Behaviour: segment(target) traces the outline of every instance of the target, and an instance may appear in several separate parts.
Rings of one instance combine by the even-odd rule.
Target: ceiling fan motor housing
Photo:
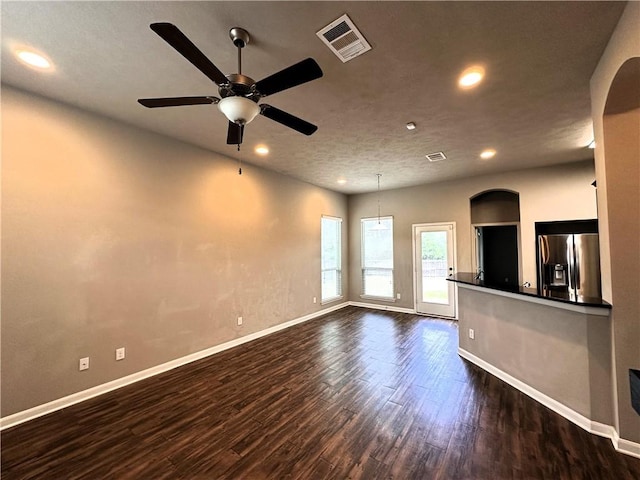
[[[259,100],[260,96],[253,87],[256,82],[250,77],[240,74],[230,74],[225,76],[228,79],[229,83],[225,85],[221,85],[219,88],[219,93],[222,98],[225,98],[231,96],[243,96],[251,99],[257,102]]]

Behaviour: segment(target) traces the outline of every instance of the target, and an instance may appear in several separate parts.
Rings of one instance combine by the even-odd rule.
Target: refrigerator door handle
[[[538,257],[539,279],[538,290],[541,294],[545,288],[546,290],[547,284],[550,280],[547,279],[545,273],[546,269],[545,267],[548,261],[548,245],[546,237],[542,235],[538,235]]]
[[[568,271],[569,295],[571,300],[575,300],[579,283],[579,268],[576,263],[575,252],[575,245],[574,238],[572,235],[570,238],[570,242],[567,242],[568,256]]]
[[[540,236],[540,241],[542,261],[541,263],[545,263],[544,264],[548,263],[549,257],[549,247],[548,242],[546,236]]]
[[[576,259],[575,264],[575,292],[577,296],[582,289],[582,286],[580,266],[580,261],[581,257],[580,252],[580,245],[574,242],[574,255]]]

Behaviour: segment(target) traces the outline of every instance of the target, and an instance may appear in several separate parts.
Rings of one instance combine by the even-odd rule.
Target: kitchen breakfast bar
[[[498,377],[589,431],[606,435],[601,429],[613,424],[612,411],[612,377],[610,304],[595,298],[580,298],[576,300],[540,295],[535,289],[520,287],[508,288],[486,284],[472,273],[459,273],[448,278],[457,285],[459,328],[459,355]]]

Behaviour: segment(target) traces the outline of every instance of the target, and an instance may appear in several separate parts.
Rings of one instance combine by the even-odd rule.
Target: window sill
[[[363,295],[360,295],[360,298],[365,299],[381,301],[392,303],[395,303],[396,299],[392,297],[385,297],[369,295]]]
[[[341,296],[336,296],[338,297],[331,297],[326,299],[322,299],[320,303],[320,305],[323,305],[335,302],[343,299],[345,297]]]

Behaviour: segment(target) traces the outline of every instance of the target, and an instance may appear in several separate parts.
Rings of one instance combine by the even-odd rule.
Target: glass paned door
[[[415,273],[416,311],[420,313],[451,317],[455,317],[455,290],[453,282],[449,282],[445,279],[454,272],[454,224],[414,225],[415,259]]]

